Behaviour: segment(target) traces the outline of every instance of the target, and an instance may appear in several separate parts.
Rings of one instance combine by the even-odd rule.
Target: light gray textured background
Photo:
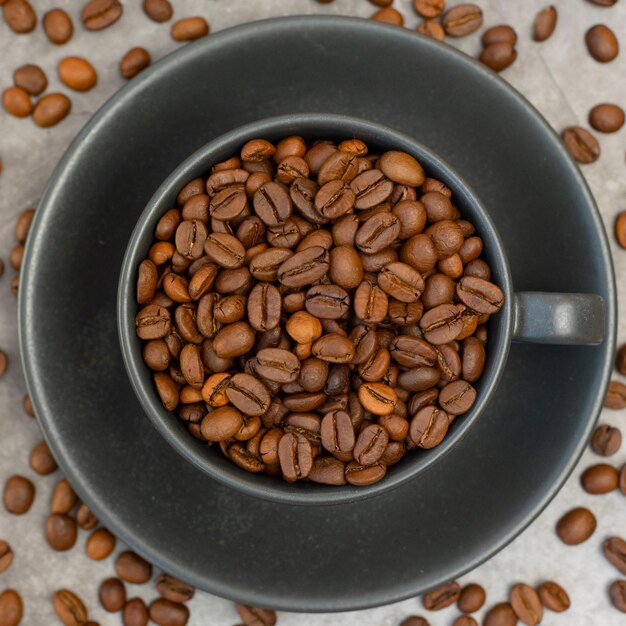
[[[50,46],[40,26],[31,35],[16,37],[0,19],[0,88],[10,85],[13,68],[30,61],[41,65],[47,73],[51,91],[61,89],[55,70],[58,59],[70,55],[86,56],[99,71],[99,85],[87,94],[72,94],[73,112],[59,127],[41,131],[29,120],[17,120],[0,111],[0,155],[5,165],[0,180],[0,255],[8,265],[0,284],[0,346],[10,355],[11,365],[0,385],[0,486],[11,473],[22,473],[36,480],[37,498],[30,512],[20,519],[0,513],[0,537],[9,541],[17,554],[13,566],[0,577],[0,588],[17,587],[25,601],[24,625],[56,624],[49,595],[64,585],[78,592],[90,609],[90,617],[104,626],[120,624],[120,617],[104,612],[96,599],[99,581],[114,574],[112,559],[97,564],[84,556],[85,531],[70,553],[52,553],[42,534],[51,491],[60,473],[43,478],[35,476],[28,464],[29,450],[41,440],[36,423],[22,413],[21,404],[24,387],[18,356],[15,301],[10,292],[9,250],[13,245],[13,223],[21,209],[36,204],[49,175],[68,144],[98,107],[124,83],[118,73],[118,61],[131,46],[141,45],[149,49],[155,60],[180,46],[169,38],[169,24],[158,25],[144,17],[140,0],[126,0],[124,17],[110,29],[94,34],[84,30],[78,18],[83,2],[76,0],[31,0],[40,15],[53,6],[63,6],[75,20],[75,36],[65,47]],[[604,496],[585,495],[578,483],[582,469],[600,460],[588,450],[568,483],[544,513],[517,540],[490,561],[462,579],[462,583],[478,581],[487,589],[489,605],[506,599],[510,585],[521,580],[534,585],[545,579],[559,580],[570,593],[573,608],[562,614],[546,613],[543,624],[584,626],[625,624],[626,618],[609,605],[606,588],[619,574],[601,556],[601,540],[612,534],[626,535],[626,498],[617,492]],[[589,108],[600,102],[615,102],[626,108],[626,52],[608,65],[597,64],[586,52],[583,33],[593,24],[603,22],[612,27],[626,47],[626,0],[609,9],[598,7],[584,0],[553,0],[560,13],[556,33],[542,45],[531,41],[530,30],[535,12],[546,4],[546,0],[476,0],[485,12],[485,27],[501,23],[513,24],[519,34],[518,61],[502,75],[527,96],[557,130],[572,124],[586,125]],[[303,13],[330,13],[368,16],[376,9],[365,0],[337,0],[331,5],[321,5],[311,0],[172,0],[176,18],[204,14],[214,31],[264,17]],[[615,213],[626,208],[625,128],[613,135],[601,136],[602,156],[595,164],[583,168],[608,227],[611,232]],[[280,623],[286,626],[323,625],[396,625],[407,615],[425,613],[415,599],[373,610],[333,615],[280,614]],[[554,536],[554,522],[575,504],[590,507],[600,520],[595,536],[578,547],[566,547]],[[199,592],[191,603],[191,624],[229,625],[238,621],[231,602]],[[620,304],[626,296],[626,253],[613,244]],[[467,38],[449,41],[474,57],[478,54],[480,32]],[[433,626],[450,625],[458,613],[453,608],[426,616]],[[419,21],[407,0],[396,0],[394,5],[404,13],[409,29]],[[624,413],[605,411],[600,421],[626,427]],[[151,585],[129,588],[129,596],[141,595],[147,600],[155,595]],[[626,463],[626,446],[610,461],[616,464]],[[620,322],[619,337],[626,340],[626,321]],[[585,250],[580,250],[581,270],[585,264]]]

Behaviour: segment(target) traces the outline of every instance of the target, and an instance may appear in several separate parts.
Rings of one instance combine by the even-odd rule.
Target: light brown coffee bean
[[[588,164],[596,161],[600,155],[600,147],[595,137],[587,130],[581,127],[574,126],[563,129],[561,136],[565,146],[575,160],[582,164]]]
[[[34,108],[32,115],[34,123],[38,126],[44,128],[48,128],[54,126],[62,121],[70,113],[72,105],[70,100],[66,95],[59,93],[52,93],[44,96],[39,99]]]
[[[120,61],[120,72],[123,78],[127,79],[127,80],[132,78],[148,67],[151,63],[151,57],[149,52],[143,47],[134,47],[128,51]]]
[[[17,626],[22,623],[23,613],[24,612],[22,599],[19,593],[12,589],[5,589],[0,595],[0,623],[4,626]]]
[[[23,89],[31,95],[36,96],[40,95],[48,87],[48,81],[46,76],[42,69],[36,65],[28,64],[18,67],[13,74],[13,79],[15,86]]]
[[[442,18],[442,24],[447,35],[453,37],[462,37],[470,34],[474,32],[482,26],[483,20],[483,14],[481,9],[477,5],[468,3],[455,6],[447,11]]]
[[[358,397],[361,404],[365,410],[377,415],[387,415],[392,413],[397,401],[397,393],[393,388],[381,382],[370,382],[360,385],[358,391]]]
[[[585,35],[585,43],[590,54],[595,60],[603,63],[607,63],[615,59],[619,53],[619,43],[614,33],[610,28],[603,24],[599,24],[590,28]]]
[[[518,619],[516,614],[510,604],[506,602],[495,604],[486,614],[483,621],[483,626],[516,626]]]
[[[140,556],[131,551],[124,551],[117,556],[115,563],[115,569],[119,577],[126,582],[134,584],[143,584],[151,578],[152,572],[152,566]]]
[[[60,479],[57,483],[53,492],[51,503],[51,512],[59,514],[69,514],[76,504],[79,499],[69,483],[66,479]]]
[[[116,537],[106,529],[100,528],[92,532],[85,545],[85,550],[88,557],[93,560],[102,560],[106,558],[114,551],[116,544]]]
[[[547,40],[553,33],[556,27],[558,14],[556,8],[552,5],[551,5],[544,8],[538,12],[535,18],[533,26],[533,40],[540,42]]]
[[[28,0],[6,0],[2,4],[4,21],[15,34],[25,34],[34,30],[37,22],[37,17],[35,12]]]
[[[626,407],[626,385],[616,380],[610,382],[605,399],[604,404],[605,407],[611,409],[620,410]]]
[[[19,475],[12,475],[5,483],[3,494],[3,502],[6,510],[15,515],[21,515],[27,513],[33,502],[35,495],[35,487],[29,479]]]
[[[66,626],[84,626],[88,619],[88,612],[82,600],[73,592],[67,589],[62,589],[55,592],[52,598],[53,607],[60,621]]]
[[[484,48],[492,44],[497,43],[504,42],[512,44],[514,47],[517,42],[518,37],[514,29],[508,25],[499,25],[488,28],[482,35],[481,42]]]
[[[161,596],[167,600],[177,603],[183,603],[192,599],[195,593],[194,587],[178,579],[171,575],[164,573],[159,576],[155,582],[156,589]]]
[[[413,0],[413,5],[416,12],[421,16],[425,18],[435,18],[441,15],[445,7],[445,0]]]
[[[472,613],[481,609],[485,602],[486,598],[486,593],[484,589],[481,585],[474,583],[470,583],[462,588],[457,603],[457,605],[460,611],[464,613]]]
[[[275,626],[277,619],[275,611],[268,609],[259,608],[241,604],[236,604],[235,608],[239,616],[244,623],[245,626]]]
[[[97,517],[93,513],[86,504],[82,503],[78,506],[76,513],[76,519],[78,526],[84,530],[90,530],[96,526],[97,526],[99,522]]]
[[[32,105],[30,96],[26,90],[20,87],[9,87],[4,90],[2,96],[2,101],[4,109],[11,115],[15,117],[22,118],[27,117],[32,112]]]
[[[619,476],[617,469],[611,465],[605,464],[599,464],[588,467],[581,476],[581,485],[586,492],[595,495],[608,493],[618,488]]]
[[[371,16],[371,19],[396,26],[404,26],[404,19],[401,13],[392,7],[385,7],[387,8],[382,8]]]
[[[100,585],[98,594],[101,605],[107,612],[118,612],[122,610],[126,603],[126,590],[124,584],[119,578],[112,577],[104,580]]]
[[[510,604],[520,621],[529,626],[536,626],[542,621],[543,615],[543,608],[538,595],[533,588],[523,583],[520,583],[513,586],[510,593]]]
[[[45,534],[47,542],[54,550],[61,551],[65,551],[71,549],[75,544],[77,537],[77,526],[75,520],[67,514],[56,514],[52,513],[47,519],[45,527]]]
[[[6,571],[11,565],[13,561],[14,557],[14,553],[9,543],[3,540],[0,540],[0,573]],[[2,614],[0,610],[0,617],[2,617]],[[0,618],[0,623],[2,623],[1,620]],[[0,602],[1,605],[1,599]]]
[[[93,31],[101,30],[110,26],[116,22],[121,16],[123,12],[123,7],[119,0],[90,0],[84,7],[82,13],[82,21],[86,28]]]
[[[73,23],[71,18],[66,11],[60,8],[54,8],[45,13],[43,19],[43,26],[47,37],[53,44],[62,45],[66,43],[72,38],[74,30]]]
[[[166,22],[170,20],[173,14],[173,9],[169,0],[143,0],[143,9],[147,16],[154,21],[160,23]]]
[[[567,593],[558,583],[551,581],[546,581],[541,584],[537,590],[540,599],[545,608],[555,612],[562,612],[568,609],[570,605],[570,600]]]
[[[604,133],[612,133],[621,129],[625,121],[625,114],[623,109],[617,105],[606,103],[596,105],[592,108],[589,114],[589,123],[594,129]]]
[[[556,532],[560,539],[567,545],[577,545],[587,540],[595,531],[597,525],[596,518],[590,510],[582,507],[578,507],[571,510],[560,518],[556,526]]]
[[[591,447],[596,454],[603,456],[611,456],[617,452],[620,449],[622,441],[622,436],[621,432],[618,428],[610,426],[606,424],[601,424],[595,430],[591,440]]]
[[[422,605],[428,610],[435,611],[443,609],[454,603],[458,600],[460,592],[460,585],[455,581],[436,588],[426,593],[422,597]]]
[[[619,571],[626,576],[626,541],[620,537],[614,536],[607,539],[603,544],[603,552],[608,561]]]
[[[55,471],[58,467],[56,462],[46,442],[42,442],[34,447],[31,452],[30,459],[30,466],[38,475],[47,475]]]
[[[179,20],[172,25],[171,31],[171,35],[174,40],[179,42],[196,40],[206,36],[209,34],[209,23],[202,17],[196,16]]]
[[[438,22],[434,20],[423,20],[417,27],[417,32],[438,41],[443,41],[445,38],[445,32],[443,26]]]
[[[517,57],[517,52],[511,43],[505,42],[499,42],[490,45],[483,49],[479,57],[480,61],[496,72],[500,72],[512,65],[515,61]]]

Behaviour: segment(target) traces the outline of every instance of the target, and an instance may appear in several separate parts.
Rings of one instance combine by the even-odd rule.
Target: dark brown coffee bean
[[[420,338],[407,335],[399,335],[393,339],[390,345],[390,350],[392,358],[400,365],[411,368],[425,366],[432,367],[438,362],[438,354],[436,349],[427,342]]]
[[[518,619],[510,604],[506,602],[495,604],[486,614],[483,621],[483,626],[516,626]]]
[[[16,240],[20,243],[25,243],[34,216],[35,210],[31,208],[32,209],[27,209],[21,212],[16,221],[14,231]]]
[[[278,453],[281,470],[284,478],[287,482],[293,482],[307,477],[312,467],[313,459],[311,446],[308,440],[302,435],[298,433],[286,433],[280,440],[278,447]]]
[[[360,250],[366,254],[373,254],[381,251],[391,245],[398,236],[400,231],[400,224],[397,217],[391,213],[385,213],[375,214],[363,224],[357,232],[355,239],[355,244]]]
[[[160,23],[166,22],[170,20],[173,14],[173,9],[169,1],[170,0],[143,0],[143,9],[147,16],[154,21]]]
[[[75,520],[67,514],[51,514],[47,519],[45,526],[45,533],[46,539],[51,548],[58,551],[65,551],[71,549],[75,544],[77,537],[77,526]]]
[[[275,611],[268,609],[253,607],[248,605],[236,604],[235,607],[239,616],[244,623],[245,626],[275,626],[277,619]]]
[[[618,410],[626,408],[626,385],[618,381],[614,380],[610,382],[604,402],[604,406],[610,409],[614,409]]]
[[[7,0],[3,3],[3,16],[6,23],[12,31],[18,34],[25,34],[31,32],[36,27],[37,17],[35,12],[30,3],[26,0]]]
[[[46,76],[42,69],[36,65],[28,64],[18,67],[13,74],[13,79],[15,86],[22,88],[31,95],[36,96],[41,94],[48,87],[48,81]]]
[[[124,626],[148,626],[149,616],[148,609],[144,602],[141,598],[133,598],[127,601],[123,609],[122,620]]]
[[[47,37],[53,44],[62,45],[71,39],[74,29],[72,20],[68,13],[62,9],[58,8],[54,8],[44,14],[42,23]]]
[[[626,614],[626,580],[617,580],[610,585],[609,590],[609,595],[611,602],[616,609]]]
[[[456,582],[451,582],[426,593],[422,597],[422,603],[425,609],[433,611],[444,609],[457,601],[460,593],[460,585]]]
[[[445,32],[443,28],[440,23],[434,20],[423,20],[417,27],[417,32],[438,41],[443,41],[445,38]]]
[[[584,490],[588,493],[596,495],[599,494],[605,494],[617,489],[619,478],[617,469],[611,465],[605,464],[597,464],[586,469],[581,476],[581,483]]]
[[[212,233],[206,237],[204,244],[204,250],[208,257],[220,266],[225,268],[234,269],[242,266],[245,259],[245,250],[242,244],[234,236],[223,233]]]
[[[622,211],[617,215],[615,223],[615,230],[616,238],[618,243],[622,248],[626,248],[626,211]]]
[[[293,382],[297,379],[300,373],[300,363],[297,357],[290,351],[277,348],[266,348],[257,352],[256,359],[256,370],[263,378],[283,384]]]
[[[482,375],[484,368],[486,358],[484,346],[479,340],[474,337],[468,337],[463,341],[462,360],[462,378],[468,382],[476,382]]]
[[[226,326],[217,333],[213,342],[213,348],[218,356],[222,358],[231,358],[243,355],[251,349],[254,344],[255,335],[254,331],[246,322],[240,321]]]
[[[501,289],[492,283],[475,277],[463,277],[457,284],[456,293],[460,300],[474,311],[485,314],[493,314],[500,310],[504,302],[504,295]]]
[[[115,569],[119,577],[126,582],[133,584],[143,584],[151,579],[152,571],[152,566],[140,556],[131,551],[124,551],[117,556],[115,563]]]
[[[177,252],[182,256],[189,259],[198,259],[204,252],[204,245],[207,238],[207,229],[204,223],[198,220],[185,220],[177,227],[175,237]]]
[[[314,357],[310,357],[301,362],[300,375],[299,373],[298,382],[306,392],[317,392],[323,389],[327,381],[329,369],[327,362]]]
[[[590,28],[585,35],[585,41],[590,55],[597,61],[604,63],[614,60],[619,55],[619,43],[613,31],[607,25],[599,24]]]
[[[305,298],[305,306],[308,312],[314,319],[318,318],[326,320],[333,320],[342,318],[348,313],[350,306],[350,296],[344,289],[336,285],[319,285],[309,289],[306,293]],[[303,315],[297,315],[299,327],[304,323],[313,326],[310,333],[306,332],[307,328],[300,327],[294,338],[301,343],[305,343],[307,339],[311,341],[315,339],[313,335],[317,328],[314,323]]]
[[[510,593],[510,604],[520,621],[529,626],[536,626],[541,622],[543,615],[543,607],[537,594],[533,588],[523,583],[520,583],[513,586]]]
[[[121,60],[119,66],[122,77],[128,80],[132,78],[148,67],[151,63],[151,57],[149,52],[143,47],[134,47],[125,54]]]
[[[121,16],[124,8],[119,0],[90,0],[84,7],[82,13],[82,21],[86,28],[93,31],[101,30],[110,26],[118,20]]]
[[[122,610],[126,603],[126,590],[123,582],[118,578],[111,577],[103,581],[99,588],[99,599],[102,606],[107,612],[117,612]]]
[[[140,310],[135,319],[137,336],[142,339],[147,340],[158,339],[163,337],[169,333],[171,326],[171,321],[169,311],[161,306],[149,304]]]
[[[617,452],[621,447],[622,437],[621,431],[618,428],[612,427],[606,424],[602,424],[596,428],[591,440],[591,447],[596,454],[603,456],[611,456]]]
[[[626,541],[620,537],[614,536],[606,540],[603,544],[603,552],[608,561],[619,571],[626,576]]]
[[[468,615],[462,615],[458,617],[452,624],[452,626],[478,626],[478,622],[472,617]]]
[[[558,584],[552,581],[546,581],[539,586],[537,590],[540,599],[545,608],[555,612],[562,612],[568,609],[570,605],[570,600],[566,591]]]
[[[205,18],[198,16],[180,19],[171,26],[171,35],[174,40],[179,42],[196,40],[206,36],[209,34],[209,25]]]
[[[30,508],[33,502],[35,495],[35,487],[29,479],[19,475],[12,475],[5,483],[3,495],[3,502],[6,510],[15,515],[21,515],[27,512]]]
[[[424,334],[425,339],[432,344],[439,345],[451,342],[459,335],[463,327],[463,322],[461,316],[461,312],[457,306],[450,304],[442,304],[426,312],[419,322],[419,326]]]
[[[588,164],[597,160],[600,155],[600,147],[596,139],[588,130],[576,126],[572,126],[563,130],[561,136],[566,147],[574,159],[581,164]]]
[[[471,34],[482,26],[483,20],[482,10],[477,5],[468,3],[455,6],[446,12],[442,19],[442,24],[447,35],[453,37],[462,37]]]
[[[457,603],[458,609],[464,613],[472,613],[481,609],[485,602],[486,598],[486,593],[483,587],[475,583],[470,583],[462,588]]]
[[[292,210],[292,204],[290,196],[281,185],[273,182],[268,182],[260,187],[255,193],[253,199],[254,209],[259,218],[268,226],[276,225],[281,223],[291,216]]]
[[[43,475],[47,475],[55,471],[58,466],[46,442],[42,442],[34,447],[31,452],[30,459],[30,467],[38,474]]]
[[[287,288],[300,288],[319,280],[325,276],[329,268],[329,256],[327,250],[319,246],[314,246],[298,252],[283,262],[278,269],[277,277],[281,284]]]
[[[622,108],[614,104],[603,103],[597,105],[592,108],[589,114],[589,122],[592,127],[597,130],[604,133],[612,133],[621,129],[625,121],[625,114]]]
[[[20,87],[9,87],[3,91],[2,98],[3,107],[9,114],[19,118],[24,118],[31,114],[33,108],[31,100],[28,92]]]
[[[417,160],[411,155],[404,152],[396,151],[388,151],[383,154],[379,161],[379,165],[380,169],[385,176],[393,182],[411,187],[419,187],[424,181],[425,177],[423,169]]]
[[[140,304],[145,304],[150,302],[154,295],[158,281],[158,274],[156,265],[150,259],[144,259],[141,263],[138,270],[137,289],[137,302]]]
[[[505,42],[499,42],[490,45],[483,49],[480,55],[480,61],[491,69],[496,72],[500,72],[507,68],[514,63],[517,57],[517,51],[511,43]]]
[[[78,508],[76,514],[76,519],[78,526],[84,530],[89,530],[95,527],[99,522],[95,515],[91,511],[85,503],[81,503]]]
[[[88,619],[88,612],[82,600],[73,592],[67,589],[62,589],[55,592],[52,599],[54,609],[60,621],[66,626],[84,626]]]
[[[413,5],[416,12],[421,16],[425,18],[435,18],[442,14],[445,7],[445,0],[413,0]]]
[[[386,429],[377,424],[371,424],[361,431],[354,446],[354,458],[360,465],[368,466],[377,462],[382,456],[387,446],[389,439]]]
[[[14,558],[14,554],[12,549],[9,543],[3,540],[0,540],[0,573],[4,572],[10,567],[12,563]],[[0,610],[0,618],[2,618],[2,614]],[[0,619],[0,623],[1,624],[3,620]],[[1,605],[1,599],[0,602]]]
[[[482,35],[481,42],[484,48],[492,44],[497,43],[504,42],[512,44],[514,47],[517,42],[518,37],[514,29],[508,25],[499,25],[488,28]]]
[[[149,615],[151,620],[159,626],[185,626],[189,619],[189,609],[183,604],[172,602],[164,598],[159,598],[152,601],[149,607]]]
[[[346,337],[336,333],[329,333],[322,336],[312,344],[312,354],[319,359],[331,363],[351,363],[354,357],[354,346],[350,340]]]
[[[315,195],[314,202],[314,210],[326,220],[334,220],[347,213],[352,209],[355,203],[355,193],[351,187],[342,180],[330,180],[319,189]]]
[[[157,590],[160,595],[167,600],[177,603],[183,603],[192,599],[195,593],[194,587],[178,579],[171,575],[164,573],[157,578],[155,584]]]
[[[544,8],[538,12],[535,18],[533,26],[533,40],[540,42],[547,40],[553,33],[556,27],[558,14],[556,8],[552,5],[551,5]]]
[[[344,411],[331,411],[325,415],[321,423],[321,442],[325,449],[332,454],[336,454],[345,455],[351,453],[355,444],[355,437],[354,428],[350,416]]]
[[[311,470],[308,475],[308,479],[314,482],[331,485],[342,485],[346,484],[345,473],[345,464],[341,461],[333,457],[321,457],[315,459]]]
[[[438,400],[441,407],[450,415],[458,415],[467,412],[473,405],[476,399],[476,390],[467,382],[463,380],[459,380],[450,383],[441,389]]]
[[[359,486],[367,486],[378,482],[383,479],[386,473],[386,466],[380,462],[369,466],[364,466],[355,462],[351,462],[346,465],[345,472],[345,477],[347,482],[352,485]]]
[[[409,265],[401,262],[387,264],[378,275],[378,284],[387,294],[400,301],[408,303],[417,301],[424,290],[424,282],[419,272]]]
[[[248,416],[256,416],[261,415],[266,412],[269,407],[271,399],[270,394],[266,386],[256,378],[246,373],[237,373],[230,378],[225,393],[232,404],[238,409]],[[206,419],[211,419],[209,414]]]
[[[578,507],[571,510],[560,518],[556,526],[556,532],[560,539],[567,545],[577,545],[587,540],[595,531],[597,525],[596,518],[590,510],[582,507]]]
[[[93,560],[102,560],[106,558],[114,551],[116,543],[116,539],[114,535],[104,528],[101,528],[94,531],[89,537],[85,545],[86,555]]]
[[[450,419],[448,414],[444,411],[434,406],[429,405],[419,410],[413,418],[410,424],[409,436],[416,446],[426,449],[432,448],[440,444],[447,432]]]
[[[365,280],[360,284],[355,293],[354,300],[354,310],[357,316],[364,322],[370,324],[376,324],[382,322],[387,314],[388,308],[388,298],[386,293],[376,285],[372,285],[369,281]]]
[[[329,277],[335,284],[345,289],[352,289],[359,285],[363,277],[363,268],[360,256],[354,248],[346,246],[339,246],[332,249],[330,253],[330,262]]]
[[[441,376],[441,372],[438,367],[418,366],[418,367],[410,369],[401,373],[398,378],[398,383],[400,387],[410,392],[427,390],[439,383]]]
[[[382,171],[375,169],[371,169],[360,174],[351,181],[350,186],[356,197],[354,204],[355,208],[361,210],[370,209],[386,201],[391,195],[394,188],[394,183],[385,177]]]

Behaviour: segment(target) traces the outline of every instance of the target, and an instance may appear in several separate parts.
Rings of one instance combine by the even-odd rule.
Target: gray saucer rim
[[[40,208],[53,202],[65,178],[64,171],[72,162],[80,157],[82,143],[129,99],[135,89],[154,79],[169,66],[200,53],[224,40],[244,41],[249,31],[273,33],[274,27],[283,23],[290,28],[303,28],[308,23],[328,28],[339,23],[370,31],[373,39],[385,29],[395,29],[395,37],[409,39],[420,38],[421,44],[433,54],[446,54],[458,65],[463,65],[481,74],[506,98],[515,102],[517,106],[540,125],[569,168],[591,210],[591,216],[601,243],[599,252],[607,273],[607,356],[600,381],[600,392],[582,438],[559,475],[534,506],[527,509],[490,549],[450,574],[457,577],[484,562],[507,545],[541,513],[559,490],[572,471],[582,453],[600,410],[612,368],[612,354],[615,343],[616,297],[615,279],[607,236],[594,200],[580,171],[562,145],[558,136],[530,102],[493,72],[446,44],[436,43],[410,31],[402,31],[396,27],[367,21],[360,18],[313,16],[297,16],[267,20],[238,26],[223,31],[169,55],[117,92],[92,118],[77,136],[58,164],[42,196]],[[32,371],[33,341],[28,335],[28,326],[36,323],[36,314],[27,307],[29,278],[35,271],[29,261],[36,258],[38,225],[45,220],[44,212],[40,211],[35,217],[31,236],[28,241],[18,302],[18,318],[20,347],[27,388],[40,419],[45,438],[57,456],[61,446],[56,440],[57,433],[54,424],[39,401],[38,393],[43,387],[42,381]],[[238,592],[215,581],[207,586],[205,577],[192,575],[186,578],[195,585],[224,597],[259,605],[269,603],[278,609],[315,612],[364,609],[412,597],[424,590],[399,586],[382,594],[371,594],[365,598],[329,601],[323,605],[290,602],[290,597],[261,595],[249,590]],[[162,568],[185,577],[184,567],[163,557],[154,546],[145,544],[140,534],[134,531],[113,512],[92,499],[88,491],[83,488],[83,473],[72,461],[70,457],[58,456],[59,464],[76,487],[81,497],[101,518],[108,521],[119,537]],[[432,587],[446,581],[448,576],[432,579]]]

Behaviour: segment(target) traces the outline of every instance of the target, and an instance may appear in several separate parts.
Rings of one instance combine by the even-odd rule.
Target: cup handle
[[[516,292],[514,300],[514,314],[515,318],[513,336],[513,341],[530,343],[572,345],[597,345],[602,343],[606,334],[606,306],[604,298],[596,294],[576,293],[528,292]]]

